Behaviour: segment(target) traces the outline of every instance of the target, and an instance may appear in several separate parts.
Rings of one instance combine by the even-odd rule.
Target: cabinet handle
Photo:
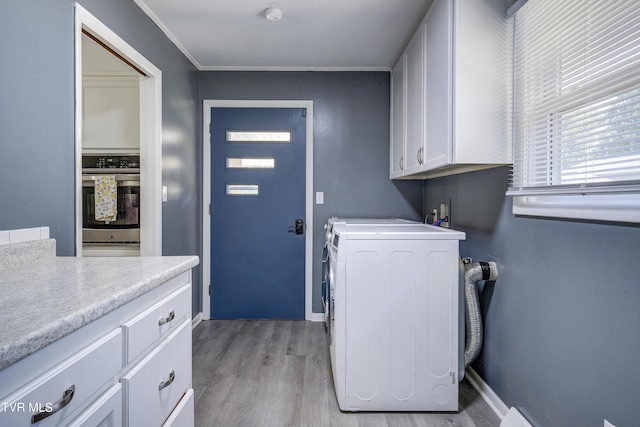
[[[420,147],[417,153],[417,160],[420,165],[422,165],[424,160],[423,159],[423,147]]]
[[[175,318],[175,312],[172,310],[166,318],[163,318],[159,319],[159,325],[162,325],[171,321]]]
[[[172,370],[169,375],[169,377],[167,381],[164,381],[159,384],[159,388],[157,389],[161,390],[165,388],[171,384],[175,379],[175,374],[174,370]]]
[[[61,399],[55,402],[49,407],[45,410],[39,412],[33,415],[31,419],[31,424],[34,424],[49,417],[53,415],[62,409],[70,403],[74,395],[75,389],[75,385],[71,385],[68,389],[64,391]]]
[[[403,161],[403,157],[401,157],[400,162],[400,170],[403,170],[404,168]]]

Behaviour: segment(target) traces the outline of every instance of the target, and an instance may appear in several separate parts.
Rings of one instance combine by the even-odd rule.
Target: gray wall
[[[0,54],[3,59],[0,69],[0,176],[0,229],[8,229],[49,226],[60,256],[74,255],[75,235],[74,180],[74,0],[9,0],[3,2],[0,17]],[[198,254],[201,246],[199,184],[200,180],[200,131],[197,127],[200,108],[198,102],[198,71],[131,0],[86,0],[79,3],[114,31],[163,72],[163,161],[181,165],[179,170],[163,170],[163,184],[174,190],[163,205],[163,255],[185,255]],[[199,269],[194,275],[194,313],[200,311]]]
[[[73,14],[73,1],[31,1],[11,0],[3,2],[0,17],[0,53],[2,60],[0,71],[0,229],[8,229],[50,226],[51,236],[58,240],[58,254],[73,255],[75,214],[74,207],[74,121]]]
[[[521,217],[514,217],[511,212],[511,198],[503,196],[507,187],[508,167],[425,181],[425,211],[438,206],[442,198],[451,197],[453,226],[467,233],[467,240],[461,243],[461,254],[477,260],[497,261],[500,270],[497,282],[482,285],[480,296],[485,324],[485,346],[473,367],[508,406],[515,406],[536,426],[602,426],[604,417],[617,426],[638,425],[637,402],[640,371],[636,360],[640,350],[637,327],[640,323],[640,282],[637,265],[640,246],[640,226]]]
[[[314,101],[314,191],[324,191],[325,205],[314,205],[313,292],[313,312],[321,312],[321,258],[324,239],[323,225],[330,216],[399,217],[420,220],[422,213],[422,182],[393,182],[388,178],[389,164],[389,73],[383,72],[201,72],[200,77],[200,99],[293,99]]]

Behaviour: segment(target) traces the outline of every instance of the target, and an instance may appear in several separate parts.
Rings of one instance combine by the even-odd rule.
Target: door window
[[[259,196],[259,185],[255,185],[251,184],[252,185],[242,184],[226,184],[226,195],[237,196]]]
[[[232,158],[226,157],[226,167],[229,168],[252,169],[275,169],[275,158]]]
[[[227,142],[255,142],[278,143],[278,142],[285,143],[291,143],[291,131],[246,131],[228,130],[226,133],[226,138]]]

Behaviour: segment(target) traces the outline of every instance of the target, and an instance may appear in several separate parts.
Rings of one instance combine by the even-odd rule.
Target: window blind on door
[[[513,167],[507,195],[520,196],[575,194],[612,194],[640,192],[640,3],[636,0],[537,0],[528,2],[515,13],[514,50],[514,85],[513,89],[514,115]]]

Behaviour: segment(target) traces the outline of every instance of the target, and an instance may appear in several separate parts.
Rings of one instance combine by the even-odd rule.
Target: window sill
[[[593,194],[516,196],[513,197],[513,215],[520,215],[575,219],[594,220],[599,221],[640,223],[640,194],[634,193],[630,194]]]

